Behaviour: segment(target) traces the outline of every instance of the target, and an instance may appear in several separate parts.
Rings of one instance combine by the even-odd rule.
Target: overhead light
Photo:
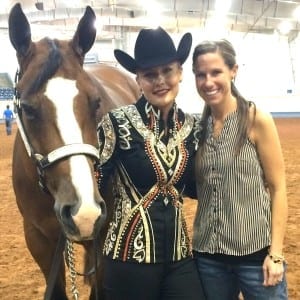
[[[296,20],[300,21],[300,6],[299,6],[294,10],[293,15]]]
[[[162,21],[161,10],[162,12],[161,5],[157,2],[146,2],[144,6],[146,13],[146,19],[147,27],[154,28],[156,28],[161,25]]]
[[[35,3],[35,8],[36,6],[37,10],[43,11],[44,9],[44,5],[42,1],[39,1]]]
[[[280,33],[285,35],[289,33],[291,31],[292,27],[292,26],[291,22],[287,21],[283,21],[278,25],[278,29]]]
[[[226,14],[229,10],[231,6],[231,2],[233,1],[229,0],[216,0],[215,5],[215,11],[218,13]]]

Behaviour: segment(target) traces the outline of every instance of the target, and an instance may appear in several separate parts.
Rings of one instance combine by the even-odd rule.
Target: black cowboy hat
[[[134,49],[134,58],[123,51],[118,49],[113,50],[115,57],[122,66],[130,72],[134,73],[138,70],[146,69],[170,63],[174,61],[179,61],[182,65],[189,55],[192,43],[192,35],[189,33],[184,34],[179,43],[177,51],[169,34],[165,30],[160,27],[156,29],[143,29],[139,32]]]

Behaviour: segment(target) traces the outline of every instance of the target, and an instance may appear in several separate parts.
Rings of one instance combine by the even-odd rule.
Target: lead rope
[[[73,242],[68,239],[67,240],[67,257],[69,268],[69,275],[71,283],[71,291],[74,300],[78,300],[79,298],[79,292],[77,288],[76,281],[76,277],[77,273],[75,268],[75,264],[74,251]]]
[[[59,237],[57,244],[54,255],[52,261],[50,272],[46,282],[47,284],[44,296],[44,300],[51,300],[52,298],[54,287],[57,279],[61,264],[63,256],[62,254],[65,247],[65,244],[66,240],[64,235],[61,231]]]

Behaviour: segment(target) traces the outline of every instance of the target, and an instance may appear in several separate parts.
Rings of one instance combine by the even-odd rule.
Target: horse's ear
[[[85,12],[78,25],[72,41],[74,50],[81,56],[83,57],[90,49],[93,45],[95,40],[96,34],[95,22],[96,18],[95,12],[93,10],[90,6],[87,6]]]
[[[9,37],[11,42],[17,53],[23,56],[25,56],[26,55],[32,41],[31,38],[31,32],[30,25],[21,7],[20,3],[16,3],[13,7],[10,12],[8,21],[9,31]]]

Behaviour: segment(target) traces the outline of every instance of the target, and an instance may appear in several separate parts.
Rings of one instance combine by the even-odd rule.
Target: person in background
[[[284,161],[277,131],[271,115],[256,108],[255,104],[246,100],[239,92],[234,83],[238,68],[235,51],[231,43],[225,39],[215,41],[204,41],[196,46],[193,53],[193,69],[197,91],[205,103],[201,121],[202,130],[196,161],[196,177],[198,204],[194,222],[192,244],[205,295],[210,300],[227,300],[238,299],[240,290],[246,300],[271,300],[287,299],[286,265],[283,253],[283,244],[287,218],[287,204]]]
[[[3,117],[5,120],[6,131],[7,135],[11,135],[12,133],[12,123],[14,116],[12,110],[11,110],[9,105],[7,105],[6,108],[3,113]]]
[[[177,49],[168,33],[160,27],[156,29],[142,29],[139,33],[135,45],[134,58],[118,48],[114,52],[116,59],[125,69],[134,74],[142,93],[136,104],[118,108],[107,114],[99,124],[98,131],[100,150],[101,166],[98,170],[100,192],[107,185],[108,179],[113,173],[114,199],[115,203],[114,214],[108,232],[104,247],[104,287],[107,299],[120,300],[163,300],[170,299],[199,300],[204,299],[200,280],[195,262],[192,257],[191,246],[183,210],[183,194],[189,194],[189,185],[195,188],[194,173],[194,158],[198,141],[198,126],[195,118],[178,108],[175,101],[182,78],[182,65],[189,55],[192,41],[191,33],[186,33],[181,39]]]

